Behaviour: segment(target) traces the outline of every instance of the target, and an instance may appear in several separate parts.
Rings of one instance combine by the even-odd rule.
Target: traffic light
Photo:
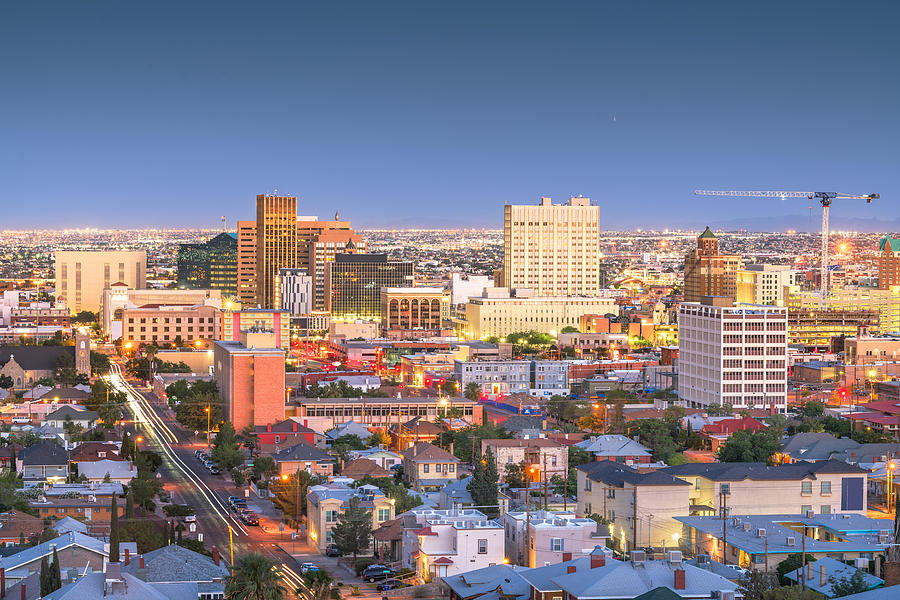
[[[846,400],[848,396],[848,392],[846,388],[841,388],[839,391],[839,396],[841,400]]]

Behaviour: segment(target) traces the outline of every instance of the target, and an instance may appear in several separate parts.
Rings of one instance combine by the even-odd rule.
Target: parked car
[[[221,473],[220,469],[216,466],[212,466],[209,470],[211,474],[215,475],[219,475]]]
[[[335,544],[328,544],[325,549],[325,556],[330,557],[339,557],[343,555]]]
[[[313,563],[305,562],[300,565],[299,569],[302,574],[305,574],[309,572],[314,572],[320,570],[318,566]]]
[[[385,580],[381,583],[376,586],[376,590],[381,591],[386,591],[403,587],[405,587],[408,585],[397,579],[392,578]]]
[[[738,565],[732,564],[725,565],[725,567],[734,571],[739,576],[745,576],[749,574],[748,570],[743,568]]]
[[[384,565],[376,564],[368,567],[363,571],[362,576],[363,579],[371,583],[387,579],[394,575],[393,571]]]
[[[184,522],[187,523],[192,523],[196,522],[196,516],[193,514],[184,517]]]

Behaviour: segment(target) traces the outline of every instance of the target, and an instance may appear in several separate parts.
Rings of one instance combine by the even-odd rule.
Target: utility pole
[[[633,498],[633,550],[638,547],[638,537],[637,514],[637,503],[636,494],[637,488],[635,487],[632,492]]]
[[[548,508],[548,485],[546,467],[546,453],[543,453],[542,458],[542,480],[544,503],[544,510],[546,511]]]
[[[802,560],[801,558],[802,563],[800,576],[802,588],[802,593],[805,593],[806,587],[806,565],[805,546],[805,542],[807,527],[804,523],[803,530],[803,536],[801,541],[802,547]]]
[[[527,557],[528,566],[530,567],[530,534],[529,530],[530,522],[530,482],[526,476],[526,492],[525,496],[526,500],[526,507],[525,536],[525,554]]]
[[[764,539],[765,565],[764,570],[765,568],[765,573],[768,573],[768,540],[766,536]]]
[[[723,525],[722,548],[722,559],[723,564],[727,564],[727,555],[726,551],[727,541],[727,526],[726,503],[726,492],[720,486],[720,511]]]

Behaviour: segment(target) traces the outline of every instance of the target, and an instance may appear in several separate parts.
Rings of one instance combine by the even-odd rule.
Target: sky
[[[301,213],[330,218],[336,210],[356,227],[502,227],[502,205],[584,194],[600,205],[607,228],[701,228],[709,223],[754,229],[754,223],[818,228],[819,217],[806,200],[746,200],[696,197],[693,189],[764,189],[882,194],[877,202],[835,201],[833,224],[857,217],[874,227],[900,229],[900,36],[896,35],[900,2],[596,1],[584,2],[232,2],[201,2],[4,2],[0,12],[0,229],[82,227],[218,227],[223,214],[230,222],[253,217],[256,193],[297,194]]]

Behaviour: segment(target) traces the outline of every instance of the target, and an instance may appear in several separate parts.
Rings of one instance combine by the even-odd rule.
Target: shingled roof
[[[421,442],[401,451],[404,459],[408,459],[414,462],[430,461],[447,462],[459,462],[459,460],[452,454],[432,444],[425,442]]]
[[[368,475],[375,478],[382,477],[391,477],[392,475],[375,462],[366,458],[358,458],[347,463],[341,471],[341,475],[355,479],[360,479]]]

